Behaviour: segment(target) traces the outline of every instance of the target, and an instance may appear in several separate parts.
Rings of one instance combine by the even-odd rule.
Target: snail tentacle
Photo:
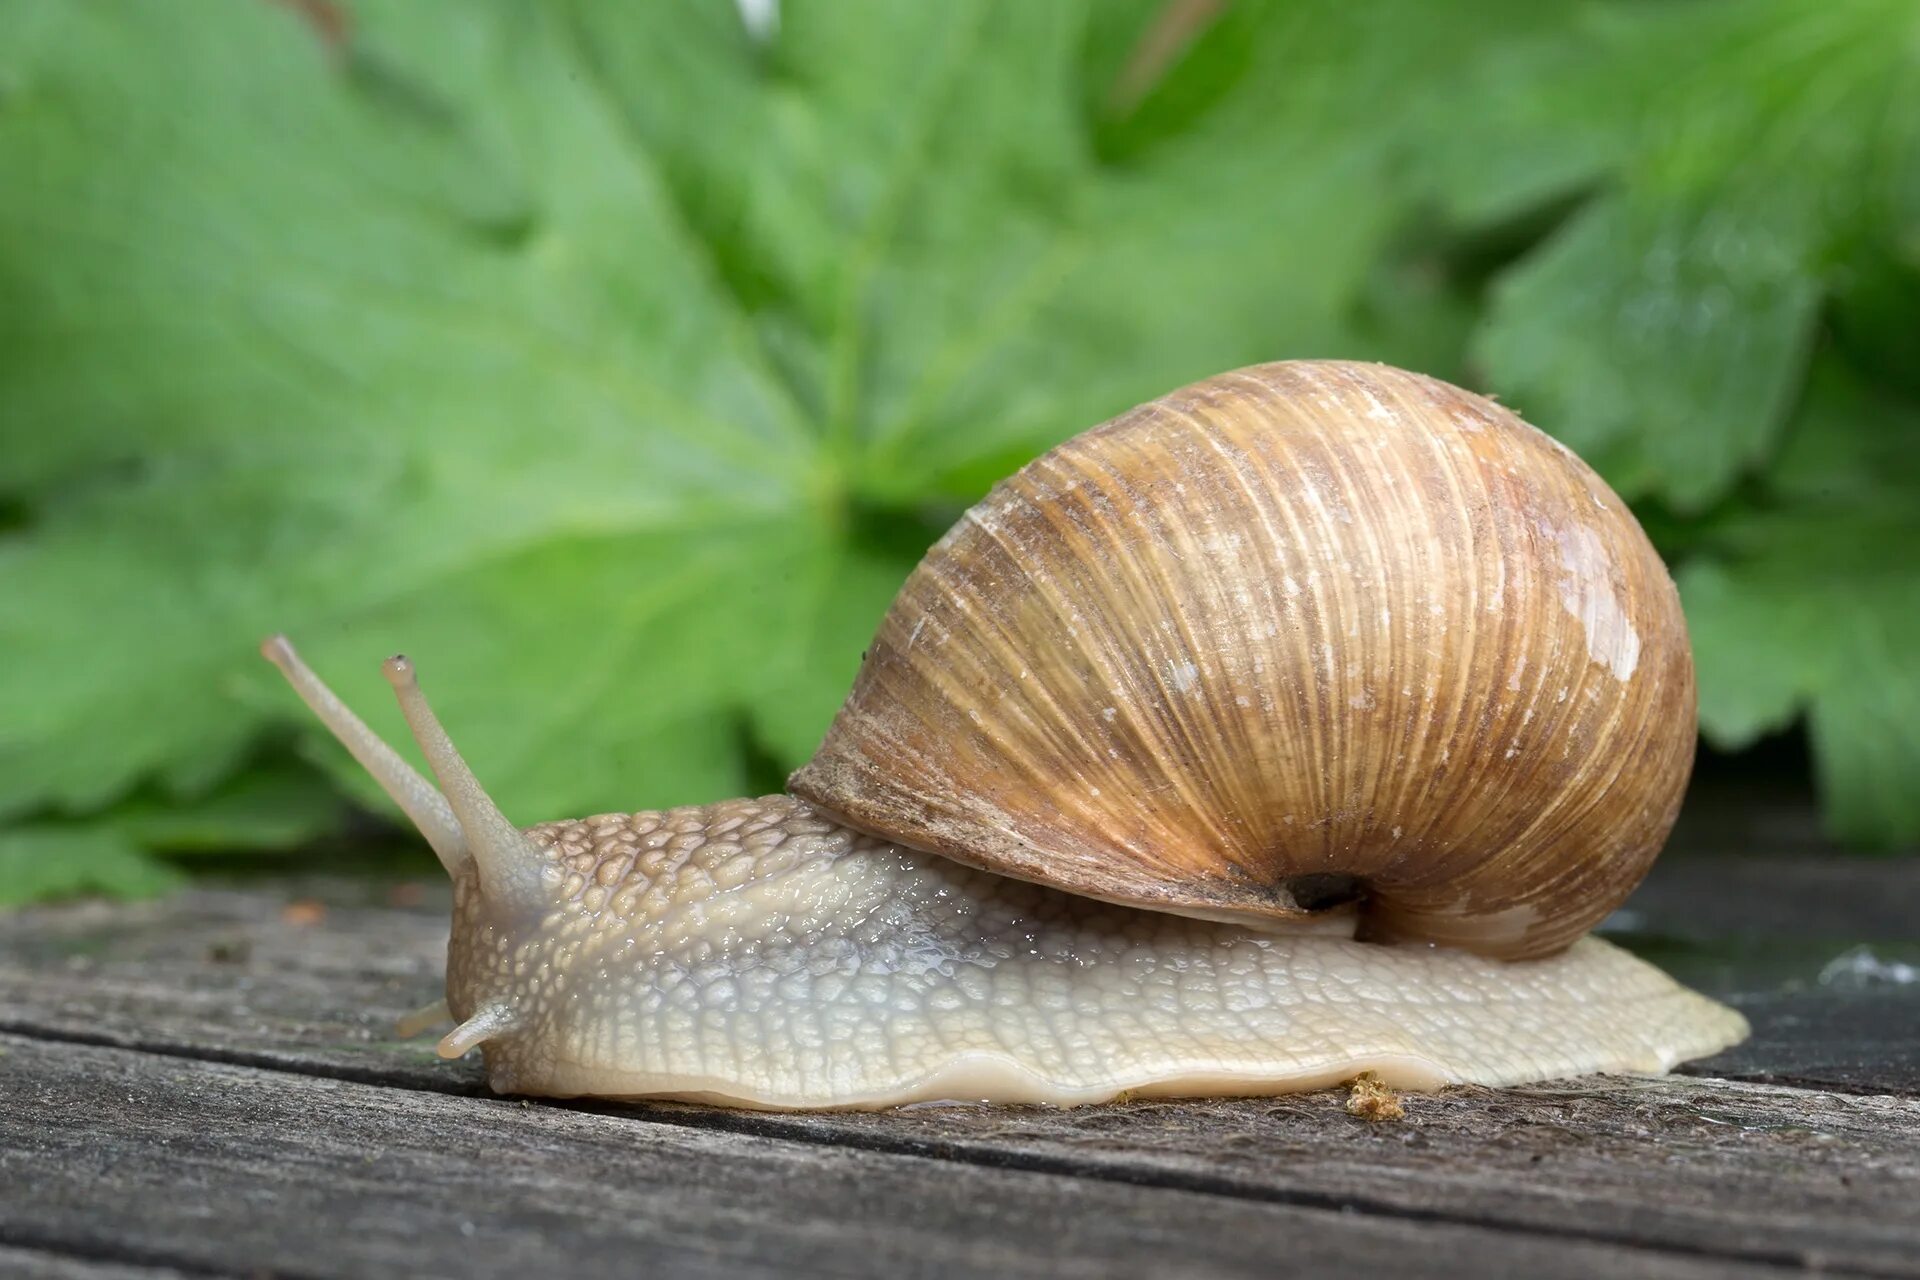
[[[410,1011],[395,1021],[394,1035],[400,1039],[410,1039],[440,1025],[453,1020],[447,1001],[443,998]]]
[[[414,666],[404,655],[394,655],[383,664],[383,673],[393,686],[410,729],[433,770],[463,834],[487,899],[496,906],[536,916],[547,908],[550,896],[542,879],[546,860],[535,844],[507,819],[478,781],[444,729],[419,686]]]
[[[518,1019],[511,1004],[500,1002],[484,1005],[440,1040],[436,1047],[437,1055],[444,1059],[459,1058],[475,1047],[511,1029]]]
[[[371,729],[304,662],[285,635],[274,635],[261,644],[261,653],[279,669],[305,703],[419,829],[450,876],[458,874],[470,858],[467,840],[447,798]]]

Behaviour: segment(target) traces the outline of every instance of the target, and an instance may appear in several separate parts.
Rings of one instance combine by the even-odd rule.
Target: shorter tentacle
[[[401,654],[388,659],[382,668],[399,699],[403,713],[467,839],[468,852],[475,862],[484,895],[492,905],[531,914],[542,913],[552,904],[543,881],[544,858],[538,846],[506,818],[475,777],[441,725],[420,688],[412,663]]]
[[[445,999],[441,999],[411,1011],[395,1021],[394,1031],[397,1038],[410,1039],[451,1020],[452,1016]]]
[[[282,673],[301,698],[419,829],[449,874],[456,874],[468,859],[468,843],[446,797],[379,737],[303,662],[284,634],[264,640],[260,650]]]
[[[512,1006],[505,1003],[496,1003],[483,1006],[443,1038],[436,1047],[436,1051],[443,1060],[457,1058],[484,1042],[495,1037],[512,1028],[516,1020]]]

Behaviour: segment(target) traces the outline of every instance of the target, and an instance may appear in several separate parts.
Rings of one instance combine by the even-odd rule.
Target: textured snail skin
[[[1289,361],[1231,372],[1184,388],[1070,440],[1005,480],[942,539],[903,586],[819,752],[788,788],[851,826],[981,867],[1106,900],[1211,918],[1270,923],[1300,916],[1295,890],[1359,892],[1364,937],[1441,943],[1504,957],[1540,957],[1564,948],[1624,900],[1651,864],[1675,820],[1695,749],[1696,697],[1685,623],[1671,577],[1625,505],[1584,462],[1501,406],[1437,380],[1376,364]]]
[[[1127,1091],[1189,1095],[1269,1093],[1327,1085],[1371,1069],[1399,1088],[1428,1089],[1455,1082],[1500,1084],[1598,1071],[1659,1071],[1742,1037],[1740,1016],[1678,986],[1652,967],[1595,938],[1549,960],[1512,964],[1424,947],[1385,947],[1328,936],[1281,935],[1101,903],[973,869],[849,831],[784,795],[663,812],[613,815],[533,827],[555,906],[529,919],[493,910],[472,876],[459,880],[448,975],[453,1012],[499,1029],[483,1045],[490,1079],[498,1091],[553,1095],[671,1096],[760,1107],[869,1107],[947,1099],[1079,1105]]]

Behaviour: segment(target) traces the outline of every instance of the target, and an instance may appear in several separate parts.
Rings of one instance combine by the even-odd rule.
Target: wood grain
[[[0,1245],[0,1275],[13,1280],[170,1280],[189,1274],[169,1267],[78,1257],[71,1254]]]
[[[391,1274],[502,1277],[630,1271],[655,1276],[836,1275],[1253,1276],[1365,1271],[1532,1274],[1567,1265],[1591,1275],[1712,1276],[1737,1274],[1720,1260],[1505,1233],[1463,1224],[1364,1218],[1285,1204],[651,1123],[643,1118],[401,1090],[117,1050],[0,1036],[0,1088],[26,1104],[0,1110],[6,1196],[0,1198],[0,1241],[102,1256],[116,1250],[189,1269],[320,1276]]]
[[[1861,948],[1888,966],[1920,963],[1920,858],[1866,859],[1823,850],[1803,832],[1794,852],[1755,854],[1756,832],[1727,822],[1723,807],[1689,800],[1689,855],[1665,858],[1616,920],[1624,940],[1686,983],[1738,1007],[1754,1026],[1749,1042],[1686,1069],[1691,1073],[1868,1093],[1920,1093],[1920,982],[1901,983],[1833,972]]]

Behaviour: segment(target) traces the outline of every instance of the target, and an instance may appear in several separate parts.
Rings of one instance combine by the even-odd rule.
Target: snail
[[[934,1099],[1079,1104],[1130,1094],[1261,1094],[1327,1086],[1369,1071],[1396,1088],[1507,1084],[1599,1071],[1661,1071],[1744,1038],[1742,1017],[1589,933],[1639,882],[1672,827],[1692,763],[1696,717],[1691,655],[1675,585],[1625,504],[1576,456],[1498,404],[1435,379],[1375,364],[1305,361],[1258,365],[1189,385],[1066,441],[999,484],[931,549],[898,594],[818,752],[777,796],[516,827],[493,804],[443,730],[403,656],[385,666],[437,788],[376,736],[275,636],[262,650],[425,835],[455,883],[443,1057],[481,1047],[494,1089],[535,1095],[663,1096],[773,1109],[870,1108]]]

